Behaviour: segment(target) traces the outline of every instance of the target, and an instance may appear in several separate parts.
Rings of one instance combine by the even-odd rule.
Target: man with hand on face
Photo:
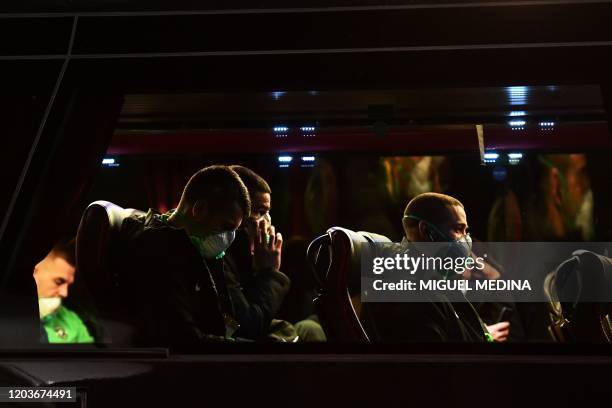
[[[177,208],[165,214],[157,214],[151,210],[144,216],[134,216],[125,220],[122,229],[126,242],[127,266],[121,280],[122,300],[126,302],[127,310],[138,331],[137,343],[153,346],[193,346],[204,342],[221,340],[232,337],[237,326],[233,320],[223,275],[215,275],[209,266],[209,260],[222,257],[234,238],[236,229],[250,214],[251,204],[247,189],[237,174],[227,166],[210,166],[199,171],[191,177],[185,187]]]
[[[240,325],[237,336],[252,339],[260,339],[269,335],[274,329],[271,324],[289,290],[290,279],[280,271],[283,236],[276,232],[269,214],[271,207],[271,190],[267,182],[260,176],[246,167],[236,165],[229,167],[238,174],[248,190],[251,198],[251,216],[244,219],[241,227],[236,232],[236,239],[226,253],[224,271],[228,291],[235,317]]]

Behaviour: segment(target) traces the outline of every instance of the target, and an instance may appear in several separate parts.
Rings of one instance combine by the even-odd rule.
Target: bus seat
[[[98,327],[98,333],[93,335],[98,343],[129,344],[133,336],[133,328],[122,320],[122,315],[121,305],[117,303],[117,296],[119,288],[119,273],[121,269],[118,261],[122,253],[120,231],[124,219],[133,215],[144,215],[144,212],[133,209],[126,209],[107,201],[95,201],[88,206],[84,212],[77,232],[76,245],[77,281],[81,280],[82,286],[87,293],[86,319],[92,319],[93,325]]]
[[[374,242],[391,242],[387,237],[372,233],[362,231],[356,232],[340,227],[332,227],[323,235],[313,240],[307,250],[307,258],[314,268],[315,280],[319,288],[319,293],[315,301],[317,313],[328,338],[333,341],[362,342],[368,342],[372,341],[366,330],[368,325],[361,313],[361,252],[363,244]]]
[[[593,302],[594,299],[605,300],[605,293],[612,284],[612,259],[587,250],[579,250],[574,252],[572,257],[562,263],[552,272],[548,274],[545,280],[544,289],[549,301],[548,303],[551,320],[549,331],[552,337],[558,342],[612,343],[612,311],[611,304],[606,302]]]

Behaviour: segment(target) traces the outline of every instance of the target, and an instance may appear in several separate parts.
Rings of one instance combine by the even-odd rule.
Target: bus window
[[[249,94],[127,94],[118,125],[87,202],[104,201],[107,211],[121,212],[141,229],[150,219],[177,220],[172,214],[180,208],[186,184],[194,174],[212,165],[235,166],[250,169],[264,185],[257,192],[247,175],[243,175],[251,194],[251,210],[259,221],[264,213],[270,218],[267,226],[282,234],[282,254],[276,267],[281,273],[264,284],[256,280],[254,242],[248,240],[247,217],[241,219],[232,245],[243,248],[240,256],[229,247],[221,247],[224,257],[207,261],[226,319],[233,313],[235,338],[246,342],[269,338],[286,341],[343,339],[310,301],[325,290],[308,260],[308,245],[334,227],[377,234],[392,242],[405,242],[408,234],[402,218],[410,201],[425,193],[436,193],[456,199],[463,207],[471,238],[481,242],[591,242],[605,239],[607,233],[605,210],[604,151],[609,150],[608,130],[597,86],[559,86],[420,90],[266,92]],[[465,304],[453,306],[466,315],[463,330],[474,330],[474,320],[493,333],[485,338],[505,342],[552,341],[545,303],[543,302],[474,302],[475,312],[465,311]],[[136,333],[133,341],[140,342],[130,311],[117,309],[114,300],[124,296],[134,312],[144,300],[116,288],[129,283],[106,271],[111,280],[91,291],[101,304],[113,303],[104,319]],[[351,287],[351,302],[364,333],[373,325],[385,332],[396,311],[376,312],[377,306],[360,302],[360,289]],[[472,278],[500,280],[513,274],[492,259],[483,273],[473,272]],[[132,257],[130,246],[117,254],[115,244],[108,244],[107,267],[123,270],[122,257]],[[273,294],[265,299],[243,296],[232,304],[232,291],[239,287],[242,294],[260,293],[263,284]],[[168,276],[156,276],[162,282],[138,281],[147,289],[162,287]],[[361,309],[372,308],[379,322],[366,322]],[[225,265],[225,272],[213,272],[216,260]],[[110,238],[127,244],[119,231]],[[255,317],[249,312],[258,307],[266,311]],[[178,223],[171,228],[188,230],[187,224]],[[480,340],[472,335],[461,339],[472,341]],[[347,285],[351,286],[355,277],[347,276]],[[360,271],[343,271],[349,275]]]

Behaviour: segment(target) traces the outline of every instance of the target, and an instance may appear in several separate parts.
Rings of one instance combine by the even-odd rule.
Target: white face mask
[[[52,314],[58,310],[61,305],[62,301],[62,297],[52,297],[48,298],[38,298],[39,308],[39,314],[41,319],[47,316]]]
[[[268,225],[268,226],[272,224],[271,219],[271,214],[270,216],[269,212],[267,212],[263,214],[257,221],[261,221],[259,220],[264,219]]]
[[[270,235],[267,233],[267,229],[272,225],[271,221],[271,217],[269,213],[270,212],[267,212],[264,214],[257,220],[258,222],[263,219],[266,223],[266,228],[265,235],[266,243],[269,243],[270,239]]]
[[[191,238],[196,244],[202,256],[206,259],[212,259],[218,257],[227,250],[234,240],[235,236],[235,231],[227,231],[208,236],[204,239],[192,236]]]

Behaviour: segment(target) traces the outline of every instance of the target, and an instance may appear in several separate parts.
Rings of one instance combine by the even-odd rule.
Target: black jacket
[[[123,247],[125,248],[124,263],[120,276],[121,300],[130,309],[130,319],[137,329],[137,344],[149,346],[192,346],[211,340],[212,336],[225,336],[225,325],[216,284],[206,263],[190,240],[185,230],[170,226],[161,220],[160,216],[150,210],[145,216],[134,216],[125,220],[122,229]]]
[[[472,305],[467,302],[461,303],[453,303],[441,300],[434,302],[404,303],[363,303],[363,312],[368,318],[369,324],[368,330],[374,334],[374,340],[384,342],[420,342],[424,343],[439,342],[486,342],[484,332],[476,312],[472,309]]]
[[[414,298],[412,302],[363,302],[362,310],[367,318],[369,332],[373,332],[373,339],[384,342],[420,342],[424,343],[437,342],[487,342],[486,328],[475,309],[462,292],[458,291],[446,293],[439,292],[428,294],[420,299]],[[440,274],[434,270],[419,270],[408,273],[416,279],[442,279]],[[405,241],[400,245],[387,248],[388,252],[384,256],[391,256],[397,253],[407,253],[412,244]],[[453,273],[447,279],[462,279],[457,275]]]
[[[233,315],[240,324],[240,329],[236,332],[236,336],[251,339],[256,339],[264,337],[269,333],[271,322],[280,308],[284,299],[290,289],[290,279],[280,271],[273,269],[255,271],[252,266],[252,259],[246,234],[244,230],[238,230],[235,241],[225,254],[224,261],[224,274],[230,301],[233,309]]]

